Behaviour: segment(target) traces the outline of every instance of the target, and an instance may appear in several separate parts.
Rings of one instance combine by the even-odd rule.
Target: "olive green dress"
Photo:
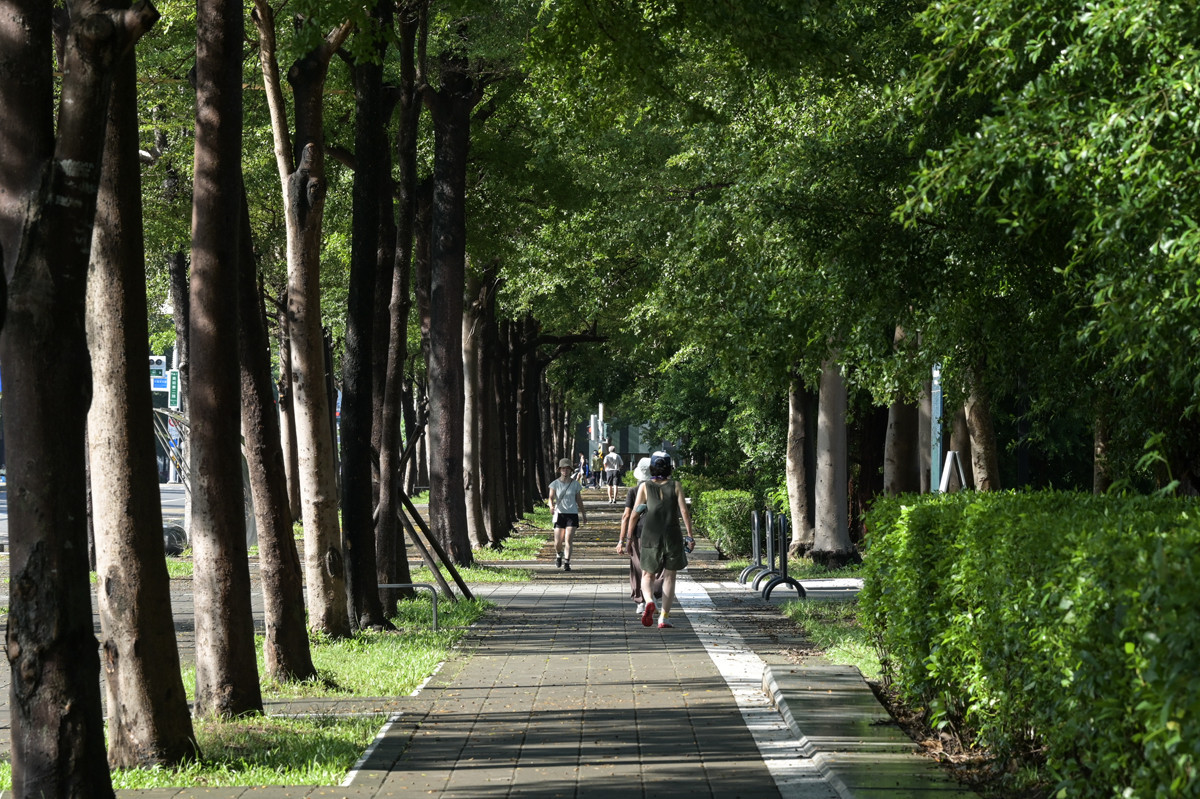
[[[678,496],[679,484],[675,481],[650,481],[645,482],[647,508],[643,519],[640,544],[641,552],[640,560],[643,571],[654,574],[666,569],[677,571],[687,566],[679,513]]]

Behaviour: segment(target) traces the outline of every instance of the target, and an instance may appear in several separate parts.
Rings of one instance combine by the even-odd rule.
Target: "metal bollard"
[[[432,584],[424,583],[409,583],[405,584],[380,584],[376,587],[383,589],[418,588],[429,590],[432,598],[432,615],[433,617],[432,628],[433,632],[438,630],[438,613],[437,608],[438,598],[436,589]]]

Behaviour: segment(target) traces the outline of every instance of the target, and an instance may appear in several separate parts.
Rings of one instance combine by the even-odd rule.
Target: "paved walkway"
[[[773,606],[792,598],[776,590],[769,604],[737,582],[697,582],[684,575],[679,586],[680,608],[672,612],[673,629],[643,628],[628,595],[627,560],[612,553],[616,507],[591,503],[589,528],[581,532],[569,574],[553,568],[548,547],[534,568],[538,577],[530,584],[481,586],[476,591],[498,607],[468,633],[459,652],[414,696],[397,700],[398,708],[343,786],[125,790],[119,796],[182,797],[464,797],[721,797],[823,799],[842,797],[970,797],[914,751],[914,745],[893,725],[855,669],[817,664],[798,665],[786,650],[803,643],[777,635],[755,621],[779,613]],[[844,580],[807,583],[813,602],[853,591]]]

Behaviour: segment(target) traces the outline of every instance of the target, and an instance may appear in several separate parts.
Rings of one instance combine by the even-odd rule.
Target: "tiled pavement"
[[[465,638],[459,654],[441,668],[417,696],[391,699],[392,717],[343,786],[162,789],[118,792],[121,797],[140,795],[151,799],[347,797],[646,797],[775,797],[825,799],[836,797],[970,797],[914,752],[914,746],[894,726],[855,670],[787,659],[775,637],[755,630],[743,617],[790,598],[776,591],[768,604],[737,583],[699,583],[683,577],[679,589],[682,608],[672,612],[673,629],[642,628],[629,599],[625,560],[612,553],[615,507],[592,504],[589,526],[580,532],[570,574],[555,570],[543,552],[533,583],[474,587],[498,607]],[[812,597],[844,595],[845,583],[809,583]]]

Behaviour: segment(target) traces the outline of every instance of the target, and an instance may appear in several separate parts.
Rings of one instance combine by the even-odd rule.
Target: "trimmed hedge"
[[[1059,796],[1200,797],[1200,504],[1189,500],[1102,497],[1052,492],[880,498],[867,517],[869,533],[859,614],[880,645],[885,674],[911,703],[929,708],[935,724],[970,729],[1002,758],[1023,759],[1040,746],[1049,775],[1059,782]]]
[[[699,496],[699,502],[693,504],[693,523],[698,531],[712,541],[720,553],[727,557],[747,556],[751,548],[751,529],[750,514],[755,509],[751,492],[734,490],[703,491]]]

